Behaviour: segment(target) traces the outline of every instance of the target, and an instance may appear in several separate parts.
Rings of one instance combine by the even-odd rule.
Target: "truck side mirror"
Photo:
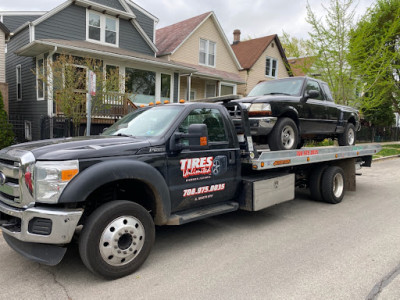
[[[179,132],[175,132],[172,136],[170,140],[170,151],[180,151],[184,149],[197,150],[208,150],[208,130],[206,124],[191,124],[188,129],[188,133],[187,134]]]
[[[313,98],[311,99],[315,98],[318,98],[320,95],[319,91],[315,90],[310,90],[305,92],[303,97],[301,98],[301,102],[307,102],[308,99]]]

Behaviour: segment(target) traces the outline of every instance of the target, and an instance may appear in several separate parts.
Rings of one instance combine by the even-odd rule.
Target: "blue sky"
[[[305,20],[307,0],[253,0],[251,1],[238,0],[135,0],[136,3],[141,6],[152,14],[159,18],[157,29],[209,11],[214,11],[229,40],[232,41],[232,34],[234,29],[240,29],[242,33],[242,38],[254,38],[274,34],[281,35],[283,30],[293,36],[301,38],[308,38],[308,33],[311,29]],[[0,11],[27,11],[34,10],[45,11],[50,10],[65,1],[61,0],[1,0],[0,5]],[[357,0],[356,19],[365,13],[366,9],[374,3],[374,0]],[[323,17],[323,10],[322,5],[328,5],[330,1],[318,0],[309,0],[312,9]]]

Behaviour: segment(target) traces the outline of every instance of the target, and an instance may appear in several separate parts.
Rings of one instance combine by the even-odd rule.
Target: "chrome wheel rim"
[[[292,149],[295,141],[295,135],[294,130],[291,126],[287,125],[283,128],[282,132],[281,137],[282,146],[283,144],[284,149]]]
[[[344,180],[342,174],[338,173],[334,176],[333,181],[333,193],[336,198],[338,198],[342,195],[344,188]]]
[[[348,131],[348,145],[353,145],[355,140],[355,133],[353,129],[351,127]]]
[[[127,264],[136,258],[140,252],[144,244],[145,236],[145,230],[143,224],[136,218],[132,216],[121,216],[108,224],[101,235],[99,246],[101,256],[106,263],[113,266],[121,266]]]

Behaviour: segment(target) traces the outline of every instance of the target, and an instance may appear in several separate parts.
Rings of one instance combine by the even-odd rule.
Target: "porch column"
[[[187,98],[190,103],[191,98],[190,100],[191,88],[191,80],[192,74],[189,74],[187,80]]]

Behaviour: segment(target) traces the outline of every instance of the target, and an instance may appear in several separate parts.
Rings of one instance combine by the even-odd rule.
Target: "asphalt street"
[[[311,201],[305,192],[298,192],[295,200],[258,212],[239,211],[176,227],[157,227],[155,247],[145,263],[135,274],[118,280],[106,281],[90,273],[82,263],[76,246],[69,249],[62,263],[55,267],[44,266],[28,261],[9,248],[0,236],[0,299],[7,299],[386,299],[400,299],[400,158],[374,162],[373,168],[363,168],[361,177],[357,177],[357,191],[347,193],[342,204],[333,205]]]

